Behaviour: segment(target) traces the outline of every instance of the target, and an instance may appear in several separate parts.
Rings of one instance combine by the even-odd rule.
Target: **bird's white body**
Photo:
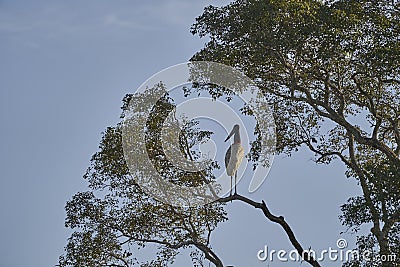
[[[244,149],[241,143],[239,128],[239,124],[236,124],[228,136],[225,140],[225,143],[230,137],[234,136],[234,142],[228,149],[225,155],[225,165],[227,173],[227,175],[231,177],[230,195],[232,195],[232,185],[234,185],[235,193],[236,195],[237,191],[236,189],[237,177],[237,171],[241,163],[244,156]]]
[[[230,148],[227,152],[228,163],[226,167],[226,171],[228,176],[234,176],[240,165],[244,156],[244,150],[243,146],[239,143],[235,143],[230,146]]]

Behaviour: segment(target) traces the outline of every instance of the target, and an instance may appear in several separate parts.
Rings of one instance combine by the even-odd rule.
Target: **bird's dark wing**
[[[230,160],[231,154],[231,146],[230,146],[227,151],[225,155],[225,167],[227,168],[228,165]]]

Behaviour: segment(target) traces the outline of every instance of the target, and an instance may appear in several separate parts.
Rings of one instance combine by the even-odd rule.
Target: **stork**
[[[239,124],[236,124],[228,136],[225,140],[225,142],[231,138],[233,134],[234,136],[234,142],[228,149],[225,155],[225,164],[227,175],[230,176],[231,187],[230,188],[230,197],[232,194],[232,182],[234,176],[235,178],[235,195],[237,192],[236,188],[237,176],[237,171],[241,163],[244,156],[244,149],[241,143],[239,128]]]

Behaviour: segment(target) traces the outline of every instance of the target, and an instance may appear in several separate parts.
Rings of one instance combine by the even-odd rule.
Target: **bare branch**
[[[238,194],[234,194],[234,195],[222,198],[216,201],[222,203],[226,203],[233,200],[238,200],[248,204],[254,207],[254,208],[261,209],[264,215],[271,221],[278,224],[283,228],[287,235],[290,241],[300,255],[302,255],[303,259],[307,262],[312,266],[316,267],[320,267],[320,264],[313,258],[311,254],[307,253],[298,241],[293,232],[291,228],[285,220],[283,216],[276,216],[271,213],[268,208],[264,201],[256,202],[250,199]]]

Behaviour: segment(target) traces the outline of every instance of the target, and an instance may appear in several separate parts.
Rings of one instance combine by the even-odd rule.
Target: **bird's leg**
[[[230,196],[232,196],[232,181],[233,177],[231,175],[230,177]]]
[[[237,177],[237,170],[235,173],[235,185],[234,183],[235,191],[235,196],[237,193],[236,187]]]

